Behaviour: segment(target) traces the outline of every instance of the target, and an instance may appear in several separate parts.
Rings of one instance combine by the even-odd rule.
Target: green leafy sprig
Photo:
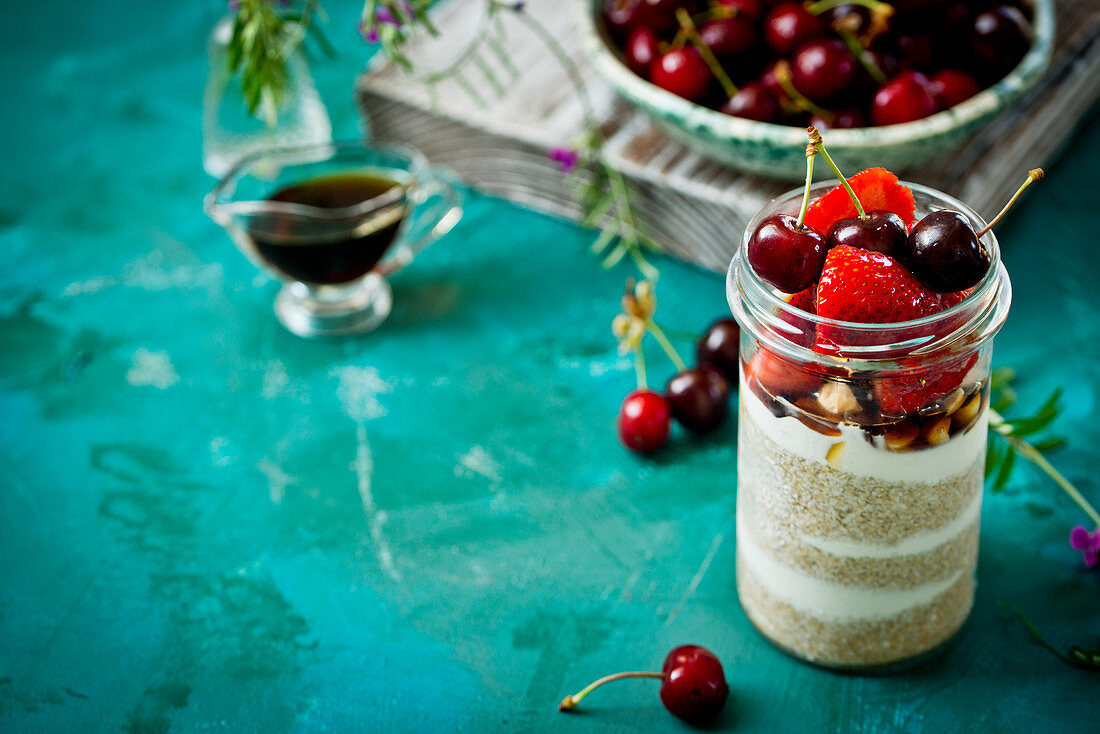
[[[249,114],[260,117],[271,127],[277,123],[278,110],[289,78],[288,60],[294,53],[305,52],[304,42],[308,34],[326,55],[334,55],[334,50],[316,22],[323,14],[318,0],[306,0],[298,5],[277,3],[269,0],[236,0],[231,35],[228,46],[228,67],[231,74],[239,71],[242,91]]]
[[[1075,486],[1048,461],[1044,454],[1063,445],[1065,441],[1059,437],[1050,437],[1032,442],[1033,438],[1047,429],[1060,414],[1059,402],[1062,392],[1060,388],[1055,390],[1034,414],[1019,418],[1006,419],[1001,413],[1016,404],[1016,394],[1010,385],[1016,374],[1009,368],[1001,368],[993,371],[990,384],[991,400],[989,415],[990,441],[988,445],[985,470],[987,478],[992,478],[991,491],[998,492],[1004,488],[1015,466],[1017,457],[1021,457],[1037,466],[1053,480],[1091,519],[1099,527],[1100,515]]]

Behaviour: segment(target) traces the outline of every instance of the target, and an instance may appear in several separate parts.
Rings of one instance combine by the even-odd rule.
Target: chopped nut
[[[921,432],[923,438],[928,444],[933,446],[941,444],[947,441],[950,437],[950,428],[952,421],[952,417],[944,415],[937,417],[926,422],[923,426]]]
[[[836,416],[846,416],[860,411],[860,405],[849,386],[843,382],[828,381],[818,391],[818,403],[827,413]]]
[[[845,444],[845,442],[837,442],[830,447],[827,453],[826,458],[829,464],[836,468],[840,469],[840,461]]]
[[[887,431],[885,435],[885,442],[888,449],[895,451],[903,450],[909,447],[920,435],[920,430],[917,425],[909,422],[903,422]]]
[[[980,412],[983,400],[983,395],[979,392],[968,401],[957,411],[953,414],[952,418],[956,429],[961,429],[971,424],[976,418]]]
[[[945,408],[946,415],[951,415],[964,405],[966,396],[961,386],[953,391],[940,402]]]

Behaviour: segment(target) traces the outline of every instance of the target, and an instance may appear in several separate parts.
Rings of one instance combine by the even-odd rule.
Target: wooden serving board
[[[509,13],[499,13],[500,24],[485,25],[484,2],[453,0],[437,10],[441,37],[413,39],[408,55],[421,75],[415,76],[379,57],[357,80],[357,98],[375,137],[402,140],[422,149],[433,163],[449,166],[473,187],[549,213],[577,220],[580,210],[548,150],[575,140],[582,131],[581,105],[562,66],[539,37]],[[607,139],[606,154],[638,189],[650,232],[672,254],[716,271],[725,270],[749,218],[768,200],[792,186],[788,183],[740,173],[703,157],[672,140],[621,99],[587,65],[577,49],[574,3],[561,0],[528,0],[525,10],[545,25],[578,64]],[[964,145],[945,156],[901,173],[907,178],[947,191],[983,212],[993,212],[1018,185],[1024,170],[1049,163],[1100,95],[1100,0],[1056,0],[1057,38],[1050,68],[1039,84]],[[478,45],[461,75],[425,86],[421,70],[442,68],[462,53],[471,38],[497,39]]]

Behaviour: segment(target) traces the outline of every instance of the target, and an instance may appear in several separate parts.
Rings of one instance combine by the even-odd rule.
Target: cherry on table
[[[621,405],[617,422],[619,438],[625,447],[639,453],[653,453],[667,442],[670,429],[671,408],[664,396],[652,390],[641,388],[628,394]]]
[[[932,76],[929,81],[929,88],[940,109],[948,109],[974,96],[979,90],[978,84],[972,76],[964,72],[952,69],[943,69]]]
[[[696,356],[699,365],[715,367],[724,375],[730,385],[737,384],[739,370],[740,330],[738,323],[733,318],[719,319],[710,326],[697,343]]]
[[[887,125],[904,123],[928,117],[937,111],[937,106],[930,90],[928,78],[918,72],[904,71],[880,87],[873,97],[871,108],[871,119],[875,125]]]
[[[841,245],[845,245],[878,252],[896,257],[898,252],[904,248],[908,233],[905,224],[897,214],[890,211],[879,210],[868,212],[866,218],[853,218],[839,220],[830,230],[826,238],[826,245],[829,249]]]
[[[792,294],[806,289],[816,282],[821,273],[828,249],[823,235],[810,227],[798,224],[797,217],[781,214],[767,217],[758,226],[750,238],[747,250],[748,261],[759,277],[785,293]]]
[[[803,43],[811,39],[824,34],[825,28],[820,18],[810,13],[801,2],[784,2],[774,6],[765,19],[764,33],[766,42],[772,49],[781,54],[790,53]]]
[[[674,376],[666,386],[665,394],[674,418],[690,431],[701,434],[713,431],[723,422],[728,412],[729,384],[723,374],[716,368],[703,366],[685,370]]]
[[[715,719],[721,711],[729,695],[729,688],[720,661],[712,652],[696,645],[684,645],[673,649],[665,659],[661,672],[621,672],[599,679],[577,693],[565,697],[558,706],[558,711],[567,712],[572,710],[592,691],[609,682],[631,678],[649,678],[661,680],[660,695],[662,703],[669,712],[692,725],[703,725]]]
[[[646,76],[653,62],[659,54],[659,39],[656,33],[650,28],[646,26],[637,26],[628,34],[624,49],[625,59],[628,67],[635,73],[641,76]]]
[[[654,84],[666,90],[691,101],[697,102],[704,98],[711,86],[711,72],[695,48],[672,48],[656,58],[650,68],[649,77]]]
[[[774,122],[778,119],[780,110],[778,104],[761,82],[750,82],[745,84],[719,108],[721,112],[731,116],[762,122]]]

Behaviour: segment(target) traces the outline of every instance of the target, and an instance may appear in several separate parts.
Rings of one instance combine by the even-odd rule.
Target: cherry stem
[[[568,711],[574,709],[590,692],[607,683],[618,680],[632,678],[650,678],[663,680],[666,676],[662,673],[654,672],[622,672],[614,674],[598,679],[577,693],[565,697],[558,706],[559,711]]]
[[[648,389],[646,377],[646,371],[644,354],[640,345],[634,349],[635,360],[634,360],[637,379],[637,388],[643,390]]]
[[[782,60],[775,66],[775,77],[781,88],[798,107],[815,115],[830,123],[835,120],[835,115],[811,101],[795,88],[790,73],[788,61]]]
[[[1044,177],[1044,171],[1040,167],[1029,171],[1027,178],[1001,210],[986,226],[976,233],[976,237],[979,239],[991,230],[1007,213],[1013,206],[1026,189],[1034,182]]]
[[[675,13],[679,22],[681,32],[685,33],[687,38],[696,49],[713,75],[720,83],[728,99],[739,91],[707,45],[702,42],[694,22],[685,8],[678,8]]]
[[[807,7],[808,12],[814,15],[818,15],[841,5],[856,5],[861,6],[873,11],[885,6],[892,12],[893,8],[889,3],[881,2],[881,0],[818,0]]]
[[[846,23],[848,19],[857,16],[848,16],[834,24],[834,28],[849,50],[873,79],[881,85],[889,81],[886,75],[874,60],[871,55],[859,40],[852,29]]]
[[[688,368],[677,352],[660,327],[654,322],[650,320],[649,325],[650,331],[677,368],[681,373]]]
[[[796,228],[800,230],[803,226],[804,218],[808,208],[810,191],[812,183],[814,160],[817,150],[815,143],[811,141],[806,147],[807,172],[802,202],[799,214],[796,223]]]
[[[866,219],[867,215],[861,203],[849,183],[847,179],[839,169],[828,152],[823,142],[823,139],[816,127],[810,126],[807,130],[811,143],[816,146],[847,192],[855,206],[860,219]]]

